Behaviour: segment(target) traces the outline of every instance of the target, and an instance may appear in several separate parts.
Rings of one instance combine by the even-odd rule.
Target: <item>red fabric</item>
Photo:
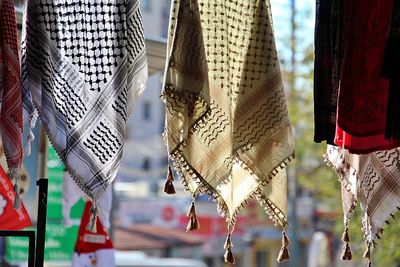
[[[13,206],[15,195],[13,190],[13,186],[10,181],[2,167],[0,165],[0,230],[19,230],[31,226],[31,222],[28,214],[23,204],[23,202],[20,209],[16,210]]]
[[[94,233],[86,229],[90,218],[90,208],[92,204],[89,200],[86,204],[82,217],[78,234],[78,238],[75,247],[75,252],[82,253],[91,253],[103,249],[112,249],[113,245],[111,240],[105,229],[102,224],[99,218],[97,218],[96,225],[97,229],[97,233]]]
[[[384,140],[385,131],[389,81],[381,76],[382,62],[386,43],[390,27],[393,0],[382,1],[370,0],[353,0],[347,2],[346,7],[343,58],[338,103],[337,123],[340,129],[351,136],[351,141],[347,140],[346,143],[352,151],[367,151],[371,152],[381,148],[393,147],[393,142]],[[337,135],[336,139],[341,139]]]
[[[22,160],[22,91],[20,65],[18,53],[18,43],[16,17],[14,6],[12,0],[3,0],[0,9],[0,97],[1,101],[0,130],[6,157],[9,168],[19,168]]]
[[[392,149],[399,146],[399,144],[393,141],[391,142],[385,139],[384,133],[382,133],[365,137],[361,137],[353,136],[347,133],[337,126],[336,129],[336,133],[334,142],[339,146],[348,149],[350,153],[357,154],[365,154],[380,150],[385,150]]]

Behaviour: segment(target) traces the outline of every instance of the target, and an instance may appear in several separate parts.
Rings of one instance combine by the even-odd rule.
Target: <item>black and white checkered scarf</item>
[[[31,116],[37,110],[50,140],[62,160],[78,185],[88,196],[95,200],[102,194],[115,177],[121,160],[127,118],[131,112],[135,101],[144,89],[147,78],[147,62],[145,52],[145,42],[138,0],[112,0],[108,1],[86,0],[28,0],[24,29],[22,61],[24,88],[24,108]]]

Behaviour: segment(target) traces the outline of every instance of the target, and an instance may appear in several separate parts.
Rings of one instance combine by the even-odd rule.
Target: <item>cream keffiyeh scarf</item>
[[[143,90],[147,79],[147,63],[145,53],[145,42],[138,0],[83,1],[65,0],[28,0],[23,49],[24,99],[24,106],[31,115],[37,109],[44,127],[55,149],[78,185],[89,197],[96,201],[114,179],[120,163],[124,141],[126,122],[136,100]],[[96,214],[95,204],[92,213]]]
[[[342,187],[342,200],[343,204],[345,229],[343,237],[344,244],[342,258],[349,261],[352,257],[349,245],[348,228],[352,214],[359,200],[362,212],[362,228],[365,235],[366,241],[368,247],[364,256],[370,260],[371,255],[370,250],[371,246],[375,245],[375,239],[379,238],[383,231],[384,226],[397,210],[400,205],[400,200],[399,196],[400,188],[400,148],[389,150],[378,151],[373,153],[359,155],[355,154],[351,154],[345,149],[332,146],[328,146],[326,157],[327,161],[338,174]]]
[[[287,189],[285,169],[286,163],[294,156],[294,147],[277,53],[275,46],[270,5],[268,0],[249,1],[245,0],[218,0],[208,1],[186,0],[174,0],[172,7],[163,98],[166,104],[166,122],[165,135],[169,154],[186,187],[194,196],[198,193],[210,193],[217,199],[221,210],[228,222],[228,237],[225,246],[226,250],[225,261],[234,262],[230,237],[233,230],[237,213],[249,197],[256,196],[273,220],[284,228],[287,224]],[[193,204],[189,213],[190,219],[188,230],[196,229],[198,225]],[[173,179],[170,169],[165,191],[169,193],[174,193],[171,183]],[[287,251],[287,239],[284,234],[284,255]],[[284,260],[289,255],[285,255],[279,259]]]

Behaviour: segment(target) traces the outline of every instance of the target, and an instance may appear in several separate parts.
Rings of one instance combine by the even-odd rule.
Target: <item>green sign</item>
[[[48,153],[48,192],[47,215],[45,253],[45,261],[59,261],[63,262],[71,260],[76,240],[79,227],[79,223],[85,204],[83,200],[81,200],[73,206],[70,214],[73,222],[77,223],[69,228],[64,227],[62,220],[62,184],[63,180],[64,166],[58,156],[54,149],[50,146]],[[27,261],[29,244],[27,238],[19,237],[10,237],[6,239],[6,259],[10,262],[23,262]]]

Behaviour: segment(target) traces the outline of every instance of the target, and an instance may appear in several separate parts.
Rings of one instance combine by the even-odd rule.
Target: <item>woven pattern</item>
[[[168,47],[168,64],[164,82],[163,98],[166,104],[166,121],[165,136],[170,157],[174,160],[175,167],[180,174],[186,187],[192,194],[208,192],[217,198],[221,211],[232,225],[238,211],[250,196],[257,196],[262,204],[269,212],[274,221],[285,227],[287,206],[285,166],[294,154],[293,141],[274,38],[269,1],[262,0],[256,1],[239,0],[221,1],[174,0],[172,9]]]
[[[11,172],[15,172],[20,168],[22,159],[22,95],[21,77],[17,33],[16,16],[13,1],[9,0],[3,0],[0,4],[0,91],[1,107],[0,130],[8,166]]]
[[[346,150],[328,145],[327,156],[328,163],[332,165],[339,176],[342,183],[343,203],[345,215],[345,223],[348,224],[352,213],[356,207],[357,200],[359,200],[362,211],[362,222],[366,240],[369,244],[373,243],[375,239],[379,238],[383,231],[384,226],[395,212],[400,205],[400,199],[399,195],[400,189],[400,182],[398,178],[400,175],[399,161],[400,155],[400,149],[383,150],[363,155],[351,154]]]
[[[367,153],[385,149],[390,149],[398,146],[398,141],[385,138],[389,94],[389,80],[382,76],[382,68],[384,53],[390,27],[393,1],[375,1],[370,0],[366,1],[346,1],[343,43],[343,56],[339,95],[338,94],[337,126],[344,132],[336,134],[335,144],[349,149],[351,153]]]
[[[42,0],[40,1],[29,1],[24,35],[23,52],[24,88],[26,94],[23,105],[32,115],[34,107],[38,110],[43,124],[54,147],[81,189],[91,197],[96,200],[114,179],[120,163],[124,141],[126,121],[133,108],[134,103],[145,87],[147,76],[147,66],[139,1],[135,0],[126,1],[116,0],[105,2],[60,0]]]

